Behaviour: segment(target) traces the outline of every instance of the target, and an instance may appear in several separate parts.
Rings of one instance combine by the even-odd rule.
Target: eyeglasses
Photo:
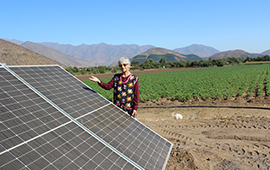
[[[129,64],[124,64],[126,63],[122,64],[119,64],[119,68],[120,67],[124,66],[125,67]]]

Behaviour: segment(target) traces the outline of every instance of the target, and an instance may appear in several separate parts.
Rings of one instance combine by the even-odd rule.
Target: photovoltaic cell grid
[[[170,143],[165,143],[164,139],[159,136],[155,133],[137,121],[133,119],[127,119],[125,114],[121,113],[117,107],[107,106],[97,111],[78,120],[85,123],[84,124],[96,134],[101,137],[107,142],[111,144],[112,146],[137,163],[141,166],[147,169],[162,169],[168,153],[170,147]]]
[[[0,116],[1,122],[0,126],[1,132],[0,136],[1,142],[0,151],[1,169],[21,169],[25,168],[36,169],[77,169],[81,168],[86,169],[138,169],[114,152],[60,112],[18,80],[3,68],[0,67]]]
[[[57,66],[52,66],[50,67],[10,67],[13,71],[34,87],[41,93],[52,101],[61,108],[63,109],[73,117],[76,118],[80,116],[84,115],[99,108],[99,107],[110,103],[109,101],[105,100],[99,95],[89,89],[86,85],[79,81],[74,77],[69,74],[63,69]]]
[[[136,163],[141,167],[147,169],[164,169],[172,146],[167,140],[161,137],[139,122],[130,117],[121,110],[82,83],[59,66],[29,66],[27,67],[8,67],[10,68],[43,95],[50,101],[54,103],[69,116],[89,130],[92,133],[96,135],[111,148],[116,149],[124,157]]]

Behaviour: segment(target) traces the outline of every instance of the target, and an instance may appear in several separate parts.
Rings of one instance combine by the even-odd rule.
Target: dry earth
[[[217,170],[226,169],[270,169],[270,98],[262,97],[260,99],[253,97],[248,98],[250,99],[236,98],[227,101],[223,100],[219,101],[199,101],[191,100],[185,103],[171,100],[172,99],[162,99],[159,101],[151,101],[144,103],[140,103],[140,107],[145,106],[181,106],[196,105],[249,106],[256,106],[268,108],[269,109],[219,108],[190,107],[182,108],[142,108],[138,110],[138,120],[140,121],[173,143],[173,148],[165,170],[189,169]],[[183,118],[176,120],[172,115],[173,112],[182,114]]]

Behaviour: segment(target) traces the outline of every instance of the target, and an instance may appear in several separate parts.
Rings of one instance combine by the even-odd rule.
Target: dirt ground
[[[233,108],[207,108],[201,107],[169,108],[142,108],[138,109],[138,115],[137,119],[173,143],[173,148],[167,165],[166,170],[188,169],[219,170],[228,169],[232,170],[245,169],[270,169],[270,98],[264,97],[259,98],[251,97],[247,99],[241,98],[235,98],[228,100],[212,101],[214,100],[200,101],[190,100],[185,103],[168,99],[162,99],[159,101],[149,101],[144,103],[140,103],[139,107],[146,106],[187,106],[191,105],[196,106],[200,105],[227,106],[257,106],[269,109],[255,109]],[[172,116],[172,112],[181,114],[184,119],[176,119]]]
[[[254,96],[248,97],[233,97],[228,100],[217,100],[209,99],[205,100],[199,99],[192,99],[186,102],[182,102],[168,98],[163,98],[158,101],[139,102],[138,116],[137,119],[174,144],[165,170],[191,169],[214,170],[220,170],[227,169],[232,170],[257,169],[270,170],[270,97],[264,95],[259,97]],[[186,70],[180,68],[171,70],[152,70],[138,71],[132,72],[136,75],[167,71]],[[222,108],[217,106],[229,106],[258,107],[266,109],[246,108]],[[200,106],[215,106],[215,108],[196,107],[172,108],[170,106]],[[94,75],[100,78],[105,78],[114,76],[112,74],[104,74]],[[182,115],[184,119],[175,119],[171,113],[178,113]],[[81,80],[87,80],[90,75],[75,76]],[[143,108],[141,107],[154,107],[168,107],[166,108]]]

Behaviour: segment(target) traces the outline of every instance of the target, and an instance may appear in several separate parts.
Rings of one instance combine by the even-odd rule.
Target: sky
[[[112,45],[134,44],[141,45],[152,45],[172,50],[176,48],[182,48],[194,44],[199,44],[212,47],[220,51],[224,51],[240,49],[252,53],[260,53],[270,49],[270,15],[269,10],[270,4],[270,0],[0,0],[0,38],[16,39],[20,41],[43,42],[56,42],[60,44],[70,44],[76,46],[83,44],[91,45],[95,44],[104,43]]]

